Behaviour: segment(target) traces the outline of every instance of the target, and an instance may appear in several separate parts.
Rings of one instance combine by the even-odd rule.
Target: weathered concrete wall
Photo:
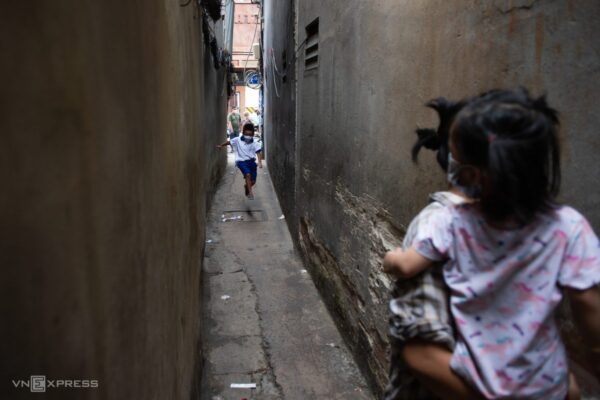
[[[279,132],[274,132],[269,144],[271,167],[277,166],[274,178],[285,212],[293,211],[288,219],[292,231],[298,232],[302,249],[311,271],[358,357],[363,360],[377,387],[386,381],[388,279],[380,271],[381,257],[386,249],[399,242],[411,218],[426,204],[428,193],[446,187],[445,178],[430,154],[422,154],[420,166],[413,166],[408,154],[415,138],[414,127],[436,125],[435,113],[422,106],[427,100],[440,96],[458,98],[496,87],[526,86],[536,93],[547,92],[550,103],[562,112],[564,200],[582,211],[600,232],[600,169],[596,158],[600,145],[595,131],[600,119],[595,110],[594,100],[600,96],[600,56],[598,49],[600,3],[596,1],[468,0],[453,2],[438,0],[329,1],[326,8],[321,0],[301,0],[297,5],[299,47],[306,37],[305,27],[319,17],[318,69],[304,70],[304,48],[298,50],[297,119],[295,147]],[[277,56],[290,43],[282,22],[267,38],[273,38],[265,48],[273,47]],[[285,163],[295,157],[295,209],[289,195],[291,179],[283,178],[292,168]],[[272,98],[272,102],[278,102],[269,119],[274,128],[282,125],[272,122],[289,100]],[[283,6],[271,4],[273,16]]]
[[[28,380],[31,374],[47,375],[48,379],[96,379],[99,389],[49,389],[46,398],[137,399],[189,399],[199,373],[201,350],[197,345],[200,328],[200,277],[207,197],[224,166],[224,154],[215,152],[214,145],[224,137],[226,97],[221,97],[223,74],[215,70],[207,48],[203,48],[201,26],[193,6],[181,7],[177,1],[161,0],[125,2],[111,0],[91,2],[71,1],[3,2],[0,8],[0,48],[3,53],[0,74],[2,78],[0,132],[0,176],[4,186],[0,198],[0,220],[1,310],[2,398],[30,398],[29,389],[14,390],[11,379]]]
[[[296,103],[295,26],[295,17],[294,0],[266,0],[264,4],[264,47],[263,54],[265,77],[264,94],[266,153],[269,171],[283,211],[288,218],[288,225],[295,241],[298,237],[298,221],[295,216],[296,134]]]

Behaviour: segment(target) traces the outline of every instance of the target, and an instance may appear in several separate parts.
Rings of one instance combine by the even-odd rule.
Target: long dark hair
[[[560,189],[560,153],[557,131],[559,123],[556,110],[549,107],[544,96],[533,99],[525,88],[514,90],[495,90],[474,98],[459,111],[454,120],[451,130],[452,139],[461,158],[461,163],[479,167],[483,173],[481,204],[483,213],[489,220],[500,222],[512,217],[522,224],[530,222],[538,212],[548,211],[555,206],[555,199]]]
[[[441,168],[446,172],[448,167],[449,139],[449,135],[450,127],[456,115],[462,108],[466,104],[466,100],[454,101],[441,97],[433,99],[426,103],[426,106],[435,110],[438,114],[439,122],[437,129],[427,128],[420,128],[416,130],[418,138],[412,148],[411,153],[413,162],[417,162],[419,153],[422,147],[437,152],[436,159]]]

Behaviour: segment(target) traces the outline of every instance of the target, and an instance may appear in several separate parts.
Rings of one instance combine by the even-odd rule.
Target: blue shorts
[[[253,183],[256,182],[257,174],[257,165],[255,161],[255,159],[248,159],[250,160],[238,161],[236,162],[236,166],[239,168],[242,173],[244,177],[248,174],[252,175],[251,176],[251,180]]]

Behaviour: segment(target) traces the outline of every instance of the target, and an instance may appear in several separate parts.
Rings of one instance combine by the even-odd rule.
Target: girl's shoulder
[[[429,195],[429,204],[420,211],[413,221],[418,220],[422,221],[428,219],[430,216],[440,214],[447,214],[452,213],[453,208],[462,204],[465,200],[461,197],[449,191],[439,191]]]
[[[431,206],[440,208],[445,206],[449,206],[461,204],[465,202],[464,198],[456,194],[449,191],[437,191],[439,192],[431,193],[429,197]]]
[[[560,205],[555,208],[548,213],[545,214],[541,217],[546,220],[562,226],[566,228],[570,228],[575,229],[582,225],[589,225],[587,219],[577,210],[570,206],[564,205]]]
[[[533,229],[544,227],[551,225],[559,229],[570,231],[578,230],[583,226],[589,226],[587,219],[577,210],[572,207],[565,205],[559,205],[549,211],[539,215],[531,222],[527,225],[519,228],[505,228],[499,230],[514,231],[529,231]],[[452,214],[454,218],[459,218],[466,222],[468,221],[475,222],[479,225],[486,226],[492,229],[499,229],[487,223],[477,203],[467,203],[469,202],[447,206],[448,212]]]
[[[579,211],[572,207],[567,205],[559,205],[553,210],[555,215],[559,217],[562,220],[575,221],[580,221],[586,219]]]

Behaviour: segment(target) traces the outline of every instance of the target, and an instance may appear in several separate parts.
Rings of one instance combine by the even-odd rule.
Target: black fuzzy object
[[[213,62],[214,68],[218,70],[220,68],[220,64],[219,51],[218,44],[216,38],[212,37],[209,44],[213,59]]]
[[[209,22],[207,16],[203,12],[202,17],[202,25],[203,39],[204,45],[208,47],[210,44],[211,34],[209,28]]]
[[[215,21],[219,20],[221,17],[221,1],[219,0],[201,0],[201,3],[206,10],[210,17]]]

